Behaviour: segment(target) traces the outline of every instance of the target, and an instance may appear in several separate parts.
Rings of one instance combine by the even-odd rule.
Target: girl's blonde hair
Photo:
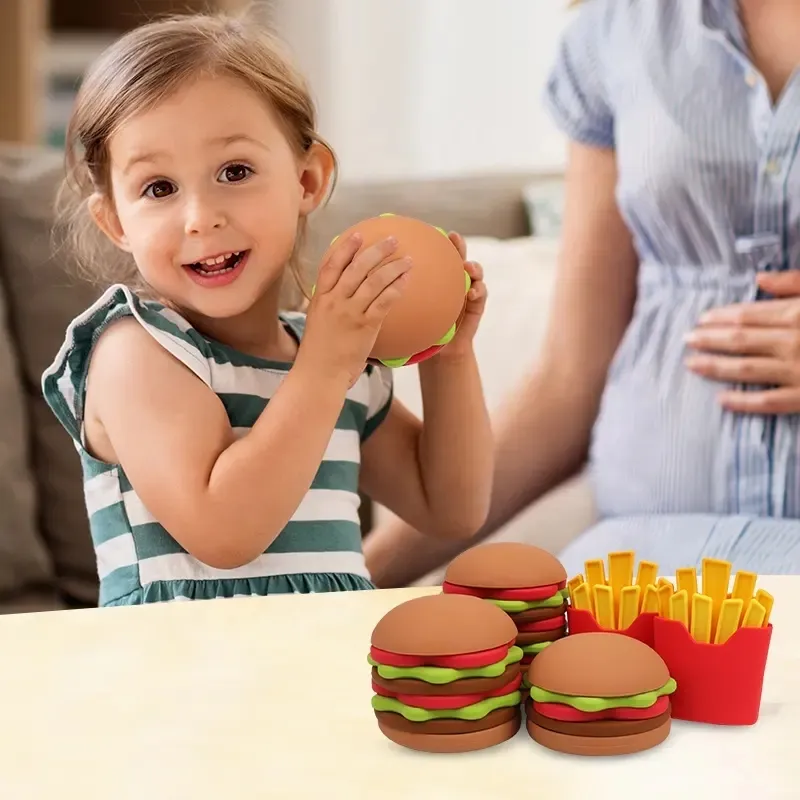
[[[87,208],[92,193],[99,193],[112,200],[109,164],[109,139],[129,117],[155,106],[190,81],[202,77],[227,77],[239,80],[270,105],[282,125],[288,140],[300,158],[316,142],[333,152],[316,131],[317,113],[308,85],[286,55],[280,42],[257,19],[224,15],[187,15],[171,17],[138,27],[120,38],[102,54],[82,80],[66,133],[66,177],[59,196],[61,227],[75,253],[82,276],[96,283],[125,283],[146,292],[132,259],[110,246],[93,222]],[[284,305],[295,307],[308,295],[300,254],[305,231],[305,219],[298,221],[297,241],[289,270],[295,285],[284,285]]]

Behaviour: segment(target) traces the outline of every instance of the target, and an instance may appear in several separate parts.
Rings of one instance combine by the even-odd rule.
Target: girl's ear
[[[302,163],[299,178],[301,190],[300,212],[302,216],[306,216],[315,210],[326,196],[335,167],[335,159],[329,148],[323,144],[315,142],[307,152]]]
[[[88,209],[95,223],[113,244],[125,252],[130,252],[130,247],[112,203],[104,196],[96,193],[89,198]]]

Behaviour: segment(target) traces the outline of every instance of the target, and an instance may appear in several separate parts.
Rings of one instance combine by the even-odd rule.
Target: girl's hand
[[[780,273],[763,273],[758,276],[758,287],[779,299],[761,300],[713,309],[701,317],[698,327],[687,336],[687,344],[698,352],[689,356],[686,363],[693,372],[714,380],[733,383],[763,385],[775,388],[750,391],[724,391],[719,400],[725,408],[734,412],[768,414],[783,414],[800,413],[800,270]]]
[[[447,359],[461,356],[472,349],[472,342],[484,311],[488,294],[486,286],[483,280],[483,270],[480,264],[466,260],[466,246],[463,238],[457,233],[450,233],[449,237],[458,250],[464,262],[464,266],[472,281],[472,285],[467,295],[464,316],[454,337],[434,358],[439,359]]]
[[[363,371],[368,357],[384,319],[401,294],[405,276],[411,267],[411,258],[391,258],[398,246],[393,237],[361,250],[362,237],[355,234],[337,245],[321,265],[314,294],[308,306],[306,329],[298,354],[298,361],[312,361],[315,370],[348,380],[348,386],[354,384]]]

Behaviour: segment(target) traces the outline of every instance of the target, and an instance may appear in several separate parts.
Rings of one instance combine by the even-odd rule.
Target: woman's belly
[[[746,514],[758,516],[800,517],[800,476],[798,472],[798,415],[775,417],[732,414],[720,408],[717,393],[730,386],[706,380],[688,371],[683,362],[687,352],[683,339],[705,309],[753,298],[753,279],[724,277],[714,282],[714,272],[704,271],[703,282],[698,281],[696,267],[686,271],[686,281],[675,280],[676,271],[664,275],[667,268],[661,265],[643,266],[635,314],[612,364],[593,433],[590,455],[590,467],[598,510],[603,517],[638,514],[685,513]]]

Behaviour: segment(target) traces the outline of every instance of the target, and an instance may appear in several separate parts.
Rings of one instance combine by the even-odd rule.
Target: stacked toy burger
[[[503,612],[473,597],[439,595],[415,598],[399,605],[387,613],[374,628],[368,660],[372,667],[373,707],[381,733],[396,743],[415,750],[453,753],[488,748],[512,738],[521,727],[521,677],[519,665],[521,654],[514,644],[515,628]]]
[[[467,294],[472,284],[457,248],[442,229],[417,219],[387,213],[358,222],[339,235],[345,237],[357,232],[362,236],[362,249],[391,236],[397,238],[398,246],[391,259],[406,256],[413,258],[413,267],[407,275],[401,298],[396,302],[382,324],[371,353],[371,361],[393,368],[416,364],[433,356],[452,340],[463,318]]]
[[[476,546],[467,550],[452,561],[446,570],[442,587],[444,593],[476,596],[492,603],[507,613],[517,628],[516,644],[523,650],[522,667],[524,671],[538,653],[550,644],[566,635],[567,577],[564,567],[554,556],[541,548],[521,543],[501,542]]]

